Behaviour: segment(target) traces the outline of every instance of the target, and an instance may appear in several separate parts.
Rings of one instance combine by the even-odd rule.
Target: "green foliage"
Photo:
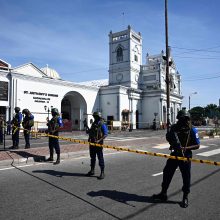
[[[191,117],[193,122],[199,122],[199,124],[203,123],[204,119],[205,118],[207,117],[211,119],[216,118],[220,119],[220,108],[215,104],[209,104],[205,107],[197,106],[191,109],[190,111]]]
[[[213,136],[214,134],[214,129],[207,131],[207,135],[209,136]]]
[[[205,115],[210,118],[216,118],[214,117],[220,118],[220,109],[217,105],[213,104],[211,104],[207,105],[204,109],[205,113]]]
[[[220,133],[220,129],[219,128],[215,128],[214,131],[214,135],[219,135]]]
[[[192,108],[190,111],[191,118],[194,125],[201,125],[203,124],[205,120],[204,119],[204,108],[199,106]]]
[[[208,131],[206,131],[206,135],[210,136],[219,135],[220,133],[220,129],[218,128],[214,128],[216,129],[212,129]]]

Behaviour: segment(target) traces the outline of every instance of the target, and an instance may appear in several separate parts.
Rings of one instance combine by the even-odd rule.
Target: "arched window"
[[[117,62],[119,62],[123,61],[123,51],[121,47],[120,46],[117,50]]]
[[[138,61],[138,56],[136,55],[134,55],[134,59],[137,63]]]

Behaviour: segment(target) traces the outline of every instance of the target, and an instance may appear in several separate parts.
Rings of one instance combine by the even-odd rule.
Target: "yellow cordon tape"
[[[103,145],[86,141],[79,140],[71,138],[68,138],[60,136],[56,136],[42,133],[45,137],[46,136],[63,140],[75,143],[86,144],[88,144],[94,146],[100,147],[117,150],[120,151],[125,151],[133,153],[141,154],[146,155],[160,157],[174,159],[176,160],[189,161],[196,163],[207,164],[211,165],[220,166],[220,162],[208,160],[202,160],[193,158],[189,158],[176,156],[172,156],[167,154],[157,153],[147,151],[135,150],[127,148],[122,147],[118,147],[107,145]],[[30,133],[39,133],[37,132],[33,132],[33,131]],[[22,128],[21,128],[23,130],[27,130]]]
[[[120,147],[111,146],[107,145],[103,145],[94,143],[91,143],[87,141],[83,141],[75,139],[70,138],[66,138],[61,136],[48,135],[48,133],[46,136],[55,138],[72,142],[76,143],[87,144],[91,144],[89,145],[100,147],[112,149],[120,151],[125,151],[134,153],[147,155],[161,157],[173,159],[178,160],[195,162],[196,163],[202,163],[212,165],[220,166],[220,162],[213,161],[207,160],[202,160],[191,158],[182,157],[167,155],[169,154],[155,153],[147,151],[134,150],[132,149]]]

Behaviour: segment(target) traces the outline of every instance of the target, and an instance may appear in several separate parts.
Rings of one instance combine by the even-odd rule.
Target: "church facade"
[[[146,64],[142,64],[142,39],[141,34],[134,32],[129,25],[126,30],[115,33],[109,32],[109,79],[103,84],[94,85],[94,83],[76,83],[63,80],[56,71],[48,67],[41,69],[31,63],[25,64],[18,67],[12,68],[10,64],[0,59],[0,114],[6,121],[12,119],[14,111],[14,107],[18,106],[22,109],[27,108],[34,114],[39,127],[46,127],[46,118],[50,116],[50,111],[52,107],[56,107],[62,114],[63,119],[71,123],[71,129],[82,130],[84,118],[89,122],[92,118],[92,112],[96,111],[100,111],[107,122],[116,121],[120,122],[125,125],[132,125],[134,129],[139,128],[146,128],[151,126],[155,118],[159,126],[166,124],[166,93],[165,74],[166,64],[163,58],[164,54],[163,51],[157,55],[146,55]],[[175,122],[176,115],[182,104],[181,85],[181,77],[176,68],[174,60],[170,67],[171,89],[171,123]]]
[[[165,81],[166,73],[166,62],[163,58],[165,55],[163,51],[159,54],[150,56],[148,53],[146,59],[146,64],[142,63],[142,35],[133,31],[129,25],[126,30],[115,33],[109,32],[109,85],[100,88],[100,92],[102,107],[102,112],[110,119],[121,121],[125,123],[127,121],[133,125],[133,128],[143,128],[150,127],[154,119],[156,119],[158,127],[165,125],[167,120],[166,93],[166,85]],[[181,86],[181,77],[172,58],[171,57],[172,64],[170,67],[170,79],[171,83],[170,100],[171,101],[170,105],[171,123],[175,123],[177,113],[181,108],[182,103]]]

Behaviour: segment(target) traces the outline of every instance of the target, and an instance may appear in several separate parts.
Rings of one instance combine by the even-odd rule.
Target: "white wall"
[[[145,96],[142,102],[142,123],[143,128],[150,127],[152,125],[154,118],[155,118],[154,113],[158,113],[157,120],[159,120],[160,114],[160,97],[156,96],[152,96],[152,97],[147,96],[146,98]]]
[[[70,92],[73,91],[80,93],[85,100],[87,107],[87,113],[92,113],[93,109],[98,102],[97,101],[98,88],[83,86],[69,82],[57,80],[49,79],[41,79],[33,77],[28,77],[24,76],[22,77],[15,74],[13,75],[14,87],[14,91],[13,96],[14,102],[12,106],[13,110],[15,106],[19,106],[21,109],[28,108],[30,111],[35,113],[35,121],[45,121],[47,116],[47,112],[45,112],[44,105],[51,106],[58,108],[59,112],[61,109],[61,102],[65,95]],[[78,119],[80,124],[80,117],[79,119]],[[32,94],[30,93],[35,92]]]
[[[114,116],[114,120],[120,120],[121,122],[122,118],[121,113],[123,109],[129,109],[129,103],[127,91],[126,87],[116,86],[112,87],[101,88],[100,93],[100,104],[102,112],[103,117],[106,118],[108,117],[106,116]]]

